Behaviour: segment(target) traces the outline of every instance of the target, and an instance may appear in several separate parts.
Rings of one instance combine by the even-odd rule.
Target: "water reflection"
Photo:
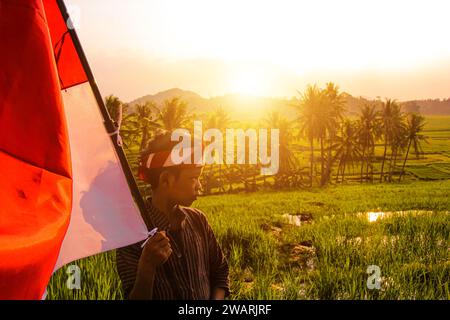
[[[368,217],[368,221],[370,222],[374,222],[378,220],[380,218],[384,217],[385,215],[385,213],[383,212],[369,212],[367,213]]]
[[[363,213],[359,213],[359,215],[366,215],[367,217],[368,222],[375,222],[388,217],[397,216],[415,215],[432,214],[433,212],[434,211],[418,210],[408,210],[404,211],[394,211],[384,212],[380,211],[372,212],[373,211]]]
[[[301,224],[301,220],[300,216],[296,215],[284,214],[282,217],[286,219],[288,223],[296,226],[300,226]]]

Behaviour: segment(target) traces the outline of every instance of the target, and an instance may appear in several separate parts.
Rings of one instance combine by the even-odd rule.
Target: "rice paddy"
[[[194,205],[206,213],[218,239],[229,260],[232,295],[230,299],[449,299],[450,262],[449,258],[450,236],[450,181],[417,181],[413,183],[335,186],[324,189],[211,196],[200,198]],[[75,262],[81,268],[81,289],[68,289],[66,283],[68,276],[64,268],[58,271],[51,280],[48,291],[48,299],[123,299],[115,264],[114,251]],[[374,265],[380,268],[380,289],[368,289],[368,267]],[[392,212],[403,211],[402,214],[385,214],[382,218],[372,221],[368,218],[369,212]],[[299,225],[286,219],[286,214],[299,217]]]
[[[291,191],[262,191],[251,193],[226,194],[201,197],[194,205],[204,211],[229,261],[232,294],[229,299],[450,299],[450,116],[445,116],[428,117],[424,134],[429,137],[429,144],[424,144],[425,153],[418,158],[411,156],[406,165],[406,177],[401,183],[363,184],[348,182],[342,185]],[[115,252],[113,251],[73,262],[81,269],[81,289],[67,289],[67,266],[56,272],[50,281],[47,299],[124,299],[119,280],[115,267]],[[359,167],[348,173],[357,180]],[[374,277],[372,273],[373,266],[379,267],[380,274]],[[148,195],[145,185],[139,184],[143,193]],[[377,153],[382,152],[379,145]]]

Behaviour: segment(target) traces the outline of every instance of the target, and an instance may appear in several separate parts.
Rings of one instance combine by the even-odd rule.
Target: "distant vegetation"
[[[274,176],[259,176],[260,168],[256,165],[235,165],[217,164],[206,166],[202,176],[204,194],[231,193],[243,191],[250,192],[259,190],[305,188],[340,183],[363,183],[392,182],[415,179],[449,179],[450,126],[445,126],[450,117],[441,116],[425,117],[419,113],[416,102],[401,103],[393,99],[377,100],[356,99],[345,93],[340,92],[338,86],[330,82],[323,88],[310,85],[295,98],[282,102],[276,99],[248,98],[244,101],[235,100],[236,104],[242,103],[252,109],[253,120],[247,120],[236,115],[236,109],[229,105],[207,108],[202,98],[194,93],[175,89],[168,91],[169,95],[161,94],[143,97],[129,104],[124,103],[113,95],[106,97],[105,102],[112,118],[120,125],[125,151],[134,170],[136,170],[138,155],[145,148],[148,141],[159,131],[171,131],[177,128],[191,129],[194,118],[203,120],[204,128],[216,128],[224,132],[226,128],[280,128],[280,171]],[[201,107],[189,105],[188,101],[199,103]],[[257,108],[257,102],[265,102],[264,107]],[[147,187],[141,183],[141,188],[145,194]],[[224,98],[228,103],[234,100]],[[185,100],[176,95],[184,95]]]
[[[160,105],[165,100],[177,97],[187,102],[191,109],[199,113],[206,113],[210,110],[219,107],[225,108],[233,118],[243,118],[246,120],[254,120],[258,117],[254,112],[255,108],[266,113],[273,111],[278,111],[284,116],[290,118],[295,117],[289,105],[291,101],[298,99],[298,96],[289,97],[285,98],[281,97],[249,97],[237,94],[229,94],[222,96],[208,98],[204,98],[194,92],[174,88],[151,95],[147,95],[139,98],[127,103],[130,107],[129,112],[134,112],[134,105],[150,102]],[[403,101],[398,102],[402,105],[403,112],[418,112],[426,116],[441,115],[445,115],[450,116],[450,98],[446,99],[430,99]],[[371,98],[361,96],[357,97],[345,92],[341,93],[345,101],[345,114],[350,116],[359,114],[360,106],[383,98],[379,97]],[[253,112],[245,112],[250,109]]]

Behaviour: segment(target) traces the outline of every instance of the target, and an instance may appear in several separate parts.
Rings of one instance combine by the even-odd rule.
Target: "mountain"
[[[166,90],[153,95],[148,95],[141,97],[129,102],[130,111],[134,111],[134,107],[138,104],[147,102],[152,101],[156,103],[159,107],[164,101],[164,100],[171,99],[175,97],[179,97],[183,100],[187,102],[189,106],[199,106],[203,107],[208,104],[208,100],[202,97],[196,93],[191,91],[187,91],[177,88],[171,88],[173,89]]]
[[[260,119],[261,115],[276,109],[285,116],[290,118],[295,115],[294,110],[290,105],[290,101],[285,99],[279,98],[252,97],[235,94],[231,94],[207,99],[202,97],[196,93],[191,91],[187,91],[177,88],[167,90],[151,95],[147,95],[134,100],[128,103],[129,106],[128,111],[130,113],[134,112],[137,104],[153,101],[160,108],[165,100],[171,99],[177,97],[187,102],[188,107],[190,111],[198,115],[210,112],[219,107],[226,109],[231,118],[250,121],[255,121]]]
[[[160,108],[164,101],[170,99],[177,97],[187,102],[189,110],[198,115],[204,114],[221,107],[226,110],[231,118],[248,121],[256,121],[260,120],[261,116],[267,114],[272,111],[278,111],[285,117],[292,120],[296,118],[297,114],[294,106],[296,102],[295,98],[288,99],[284,98],[253,97],[236,94],[229,94],[222,96],[213,97],[208,99],[201,96],[194,92],[183,90],[178,88],[174,88],[151,95],[147,95],[129,102],[129,107],[128,112],[134,112],[136,104],[152,101]],[[425,115],[450,115],[450,98],[446,100],[433,99],[400,102],[405,112],[420,112]],[[348,93],[344,92],[342,94],[346,101],[346,105],[347,115],[357,115],[362,105],[376,100],[363,97],[355,97]]]

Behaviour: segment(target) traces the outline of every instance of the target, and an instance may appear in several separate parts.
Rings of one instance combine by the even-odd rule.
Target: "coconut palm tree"
[[[398,153],[406,148],[407,142],[406,138],[405,117],[404,113],[401,110],[401,105],[397,104],[392,105],[390,136],[390,145],[391,155],[389,160],[389,164],[387,180],[390,182],[392,181],[392,176],[395,169]]]
[[[328,108],[326,118],[326,129],[328,138],[327,159],[325,173],[322,173],[321,182],[321,186],[325,185],[330,179],[333,165],[332,146],[334,143],[335,138],[340,125],[343,119],[343,115],[345,111],[345,106],[346,100],[344,96],[339,92],[339,87],[332,82],[328,82],[323,92],[327,98],[326,100]]]
[[[336,137],[336,143],[334,147],[336,151],[336,157],[339,161],[338,171],[336,177],[336,182],[339,182],[339,172],[341,172],[342,178],[343,183],[345,179],[345,170],[348,164],[352,167],[357,159],[360,159],[361,155],[359,148],[359,145],[357,141],[357,133],[356,123],[348,119],[346,119],[343,124],[341,130],[341,134]]]
[[[140,147],[140,151],[144,150],[147,146],[148,140],[150,137],[150,129],[157,124],[155,122],[152,118],[152,110],[155,106],[154,102],[150,101],[141,104],[137,104],[135,110],[136,110],[137,122],[139,128],[142,133],[142,137]]]
[[[427,137],[419,133],[423,131],[425,124],[425,118],[417,113],[412,113],[408,115],[406,125],[407,138],[408,144],[405,157],[403,163],[401,172],[399,178],[400,182],[403,175],[406,163],[410,150],[412,144],[415,153],[418,159],[419,155],[422,151],[421,142],[423,141],[427,142]]]
[[[232,122],[227,111],[222,107],[217,107],[208,119],[207,126],[210,128],[214,128],[218,129],[222,132],[224,132],[229,126]]]
[[[232,122],[227,112],[222,107],[218,107],[211,113],[207,119],[206,124],[206,129],[214,128],[220,130],[223,134]],[[222,165],[223,159],[217,159],[220,161],[218,165],[218,182],[220,191],[225,192],[224,185],[224,180],[222,174]]]
[[[403,116],[399,105],[395,100],[387,99],[382,105],[381,115],[381,126],[383,134],[384,144],[384,149],[381,168],[380,173],[380,182],[382,182],[384,177],[384,168],[386,160],[388,146],[392,146],[394,141],[395,136],[399,133],[402,122],[402,118]]]
[[[124,146],[124,147],[128,148],[132,145],[136,143],[139,138],[141,138],[141,132],[140,128],[139,123],[137,120],[137,116],[134,112],[129,114],[125,115],[122,119],[120,127],[120,135],[122,138],[122,142]]]
[[[121,120],[121,114],[127,111],[122,109],[124,105],[123,102],[116,96],[111,94],[111,95],[105,97],[105,105],[111,118],[115,123],[117,125]]]
[[[391,158],[389,162],[388,176],[387,180],[392,183],[392,176],[396,167],[396,163],[398,158],[399,153],[403,152],[406,148],[408,143],[407,137],[406,124],[403,114],[394,128],[393,136],[391,146]]]
[[[105,97],[105,105],[108,111],[108,113],[116,128],[121,131],[118,137],[118,144],[128,147],[128,143],[132,143],[136,134],[136,128],[130,128],[130,125],[132,125],[132,120],[130,123],[131,115],[127,113],[129,106],[127,103],[123,103],[118,97],[113,95],[108,95],[110,96]]]
[[[366,104],[362,107],[360,116],[358,122],[358,131],[357,135],[361,150],[362,153],[361,158],[361,166],[360,179],[361,183],[363,182],[364,170],[364,166],[366,166],[366,178],[368,178],[368,174],[369,168],[373,168],[371,163],[374,154],[375,142],[379,136],[379,132],[378,113],[376,110],[376,104]]]
[[[164,130],[170,132],[176,129],[181,128],[185,128],[191,120],[192,116],[188,114],[187,103],[178,97],[170,99],[166,99],[163,103],[161,110],[154,108],[157,113],[156,123],[153,124],[153,127]]]
[[[298,120],[300,125],[300,134],[308,140],[310,145],[310,186],[313,186],[314,166],[314,140],[323,137],[326,129],[326,125],[324,121],[324,104],[325,97],[322,91],[315,85],[309,85],[304,93],[300,95],[299,103],[296,106],[298,110],[299,114]]]
[[[295,175],[295,170],[299,167],[297,159],[292,151],[292,144],[294,136],[293,131],[293,121],[290,121],[282,116],[278,111],[272,111],[263,121],[263,127],[274,129],[279,129],[279,170],[275,178],[277,183],[277,179],[282,181],[289,180],[291,175]]]

